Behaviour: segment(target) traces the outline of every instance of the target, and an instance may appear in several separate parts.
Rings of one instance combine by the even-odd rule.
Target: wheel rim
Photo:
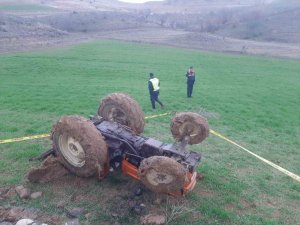
[[[116,107],[112,107],[114,106],[108,108],[107,113],[108,120],[118,122],[122,124],[126,125],[127,121],[126,119],[126,115],[120,108]]]
[[[161,184],[170,184],[174,179],[174,177],[172,175],[156,171],[157,170],[152,169],[150,170],[149,170],[146,176],[146,178],[151,185],[157,186]]]
[[[85,153],[80,143],[77,141],[72,137],[67,135],[68,134],[64,134],[59,136],[59,142],[58,140],[59,148],[60,150],[65,159],[72,165],[75,167],[81,167],[85,165]]]
[[[182,124],[183,125],[179,127],[179,132],[182,137],[185,136],[193,137],[197,135],[199,131],[197,129],[195,125],[196,124],[194,124],[190,122],[186,122]]]

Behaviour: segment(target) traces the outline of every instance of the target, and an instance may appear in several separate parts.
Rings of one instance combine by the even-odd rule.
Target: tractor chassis
[[[186,170],[186,181],[181,193],[168,193],[174,195],[181,195],[191,190],[195,186],[196,180],[196,175],[195,169],[199,165],[201,158],[201,154],[193,151],[187,151],[185,148],[186,144],[182,143],[166,144],[152,138],[147,138],[132,132],[130,128],[115,122],[104,120],[101,116],[91,118],[91,120],[101,134],[103,136],[108,147],[109,159],[109,164],[111,168],[115,169],[121,165],[123,173],[137,180],[140,180],[138,173],[138,169],[142,160],[152,156],[164,156],[172,158],[182,165]]]

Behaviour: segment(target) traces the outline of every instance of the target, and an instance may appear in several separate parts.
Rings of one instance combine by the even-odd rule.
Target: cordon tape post
[[[217,137],[218,137],[239,148],[263,162],[274,168],[279,171],[297,181],[300,182],[300,176],[297,175],[287,170],[268,160],[252,152],[246,148],[233,141],[229,139],[223,135],[211,129],[210,128],[210,133]],[[37,135],[8,139],[4,140],[0,140],[0,144],[2,144],[18,142],[24,141],[37,139],[46,138],[50,137],[50,134],[40,134],[42,135]],[[154,118],[166,116],[171,114],[173,113],[165,113],[161,114],[149,116],[146,116],[145,119],[152,119]]]

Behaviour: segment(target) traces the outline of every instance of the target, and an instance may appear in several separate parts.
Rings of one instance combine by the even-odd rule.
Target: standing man
[[[160,84],[159,79],[155,77],[153,73],[150,73],[150,78],[148,82],[148,86],[152,108],[155,109],[155,102],[158,102],[163,110],[164,106],[162,102],[158,99],[159,94]]]
[[[187,96],[188,98],[192,97],[193,86],[195,81],[195,72],[193,68],[193,66],[191,66],[188,70],[186,74],[187,80]]]

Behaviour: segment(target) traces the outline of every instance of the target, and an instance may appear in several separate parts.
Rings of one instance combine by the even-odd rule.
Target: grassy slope
[[[141,105],[146,115],[170,111],[195,111],[207,115],[212,129],[220,132],[260,155],[300,175],[299,137],[300,133],[300,106],[299,101],[300,91],[300,62],[259,58],[221,55],[147,45],[102,41],[66,49],[43,52],[0,56],[0,140],[10,138],[49,132],[54,121],[64,114],[79,114],[87,116],[95,113],[102,97],[111,92],[126,92],[132,95]],[[213,136],[201,145],[191,147],[203,153],[203,163],[199,170],[205,173],[205,178],[188,197],[189,205],[202,215],[177,218],[177,224],[181,224],[184,219],[194,224],[295,224],[300,222],[300,184],[267,166],[231,145]],[[1,173],[0,186],[12,185],[23,181],[23,177],[30,165],[27,159],[50,147],[50,142],[45,140],[0,145],[0,169]],[[161,81],[161,100],[167,105],[165,110],[151,111],[148,93],[146,85],[149,71],[157,74]],[[172,141],[169,131],[169,117],[148,120],[145,134],[167,141]],[[186,99],[185,71],[190,64],[196,68],[197,76],[193,98]],[[108,219],[104,210],[94,215],[96,221]],[[128,216],[123,215],[118,220],[124,223],[132,223]],[[109,190],[111,180],[104,184]],[[43,200],[47,203],[50,192]],[[45,210],[52,210],[45,206]]]
[[[0,11],[29,11],[33,12],[38,11],[44,11],[55,10],[54,8],[47,6],[39,4],[31,4],[21,3],[21,4],[17,1],[0,1]]]

